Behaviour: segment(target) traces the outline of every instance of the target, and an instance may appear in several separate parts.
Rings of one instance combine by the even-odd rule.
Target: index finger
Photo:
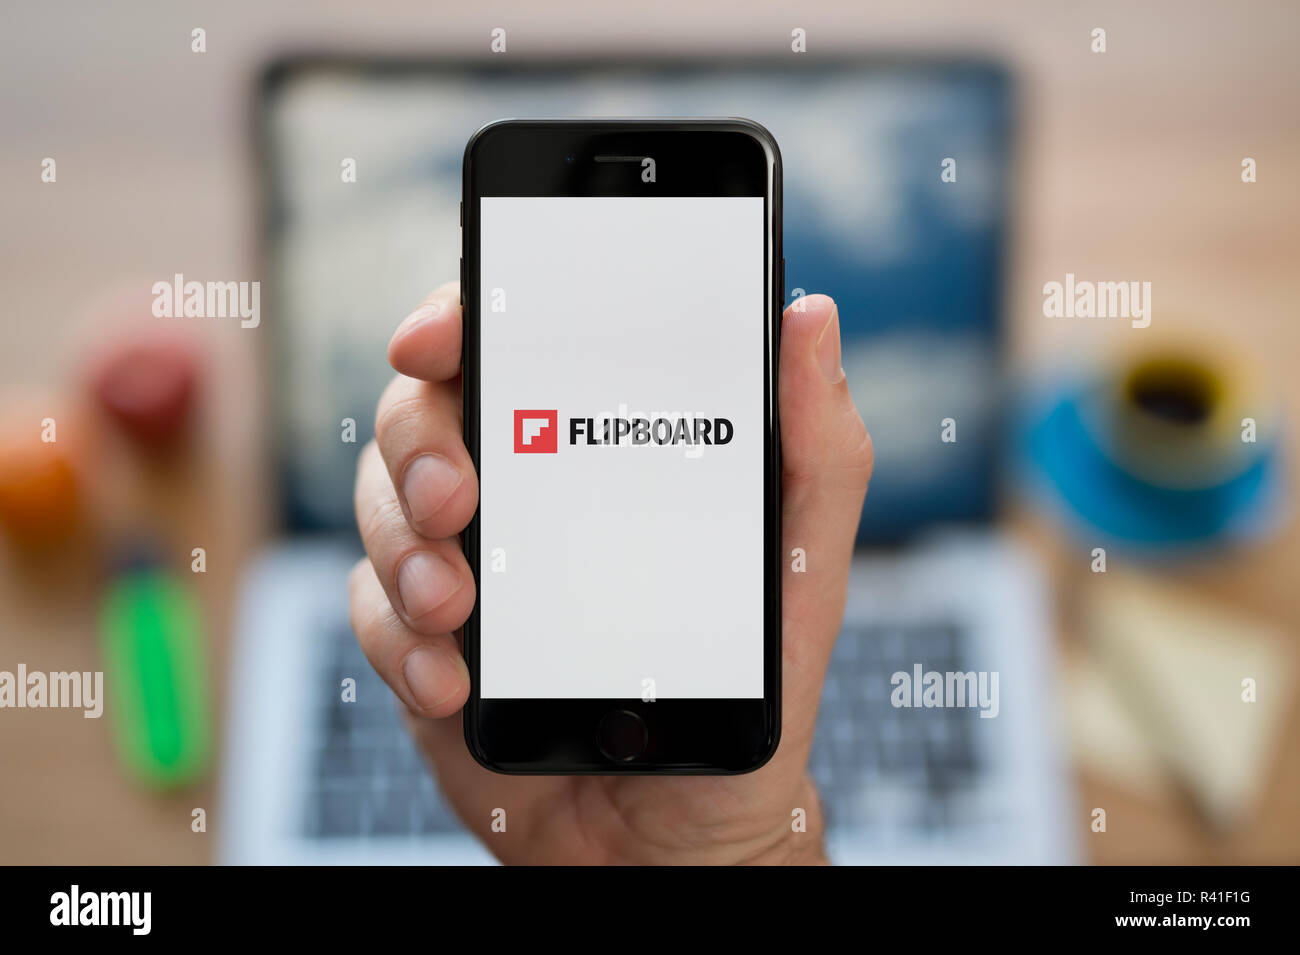
[[[388,349],[388,358],[393,368],[403,375],[428,381],[443,381],[452,379],[459,373],[461,361],[462,317],[459,295],[459,281],[447,282],[429,294],[413,312],[404,319],[392,337]]]

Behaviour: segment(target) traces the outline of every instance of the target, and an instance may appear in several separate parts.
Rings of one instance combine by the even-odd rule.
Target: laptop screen
[[[993,515],[996,491],[1000,288],[1012,119],[1008,80],[997,67],[975,62],[858,62],[782,67],[779,61],[696,66],[426,64],[309,59],[284,62],[269,72],[259,92],[267,325],[274,338],[275,449],[287,523],[294,530],[351,528],[356,453],[372,432],[375,402],[391,374],[385,346],[395,326],[430,289],[458,275],[460,178],[464,143],[481,124],[500,118],[604,116],[745,116],[769,128],[780,145],[784,166],[784,231],[788,302],[798,290],[830,293],[839,303],[849,384],[875,442],[877,463],[858,538],[864,542],[899,540],[936,524],[986,521]]]

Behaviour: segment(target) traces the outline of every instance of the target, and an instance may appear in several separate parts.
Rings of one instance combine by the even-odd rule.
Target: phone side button
[[[463,257],[459,261],[459,287],[460,305],[463,311],[465,303],[465,269]]]
[[[598,724],[596,734],[598,747],[606,757],[615,762],[624,762],[634,759],[644,751],[648,742],[648,731],[644,721],[639,715],[628,710],[614,710],[604,716]]]

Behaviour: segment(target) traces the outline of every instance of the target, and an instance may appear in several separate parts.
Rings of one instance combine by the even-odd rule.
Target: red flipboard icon
[[[557,453],[557,410],[514,410],[514,453]]]

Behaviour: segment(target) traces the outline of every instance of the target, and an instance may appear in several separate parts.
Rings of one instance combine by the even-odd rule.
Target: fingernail
[[[410,652],[403,663],[403,675],[411,696],[418,706],[426,710],[437,708],[458,691],[458,667],[445,650],[435,647],[420,646]]]
[[[842,381],[845,375],[841,362],[841,347],[837,305],[832,308],[830,316],[820,335],[816,346],[817,358],[826,380],[833,384]]]
[[[450,564],[435,554],[427,551],[419,551],[406,558],[401,564],[397,573],[397,586],[405,614],[409,620],[415,620],[427,614],[441,605],[461,587],[460,577]]]
[[[405,334],[428,321],[437,317],[443,310],[443,303],[439,301],[433,301],[422,305],[404,319],[394,333],[394,337]]]
[[[439,454],[427,453],[418,456],[408,464],[403,477],[403,493],[411,520],[415,522],[423,521],[435,513],[457,488],[463,479],[463,474],[447,459]]]

